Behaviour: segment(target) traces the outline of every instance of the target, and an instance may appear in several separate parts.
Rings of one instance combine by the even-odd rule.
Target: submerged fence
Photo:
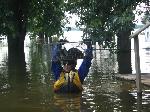
[[[97,48],[93,50],[93,66],[96,66],[93,68],[98,69],[96,70],[100,73],[107,74],[113,74],[118,72],[118,67],[117,58],[117,54],[113,52],[110,52],[110,49],[97,49]],[[114,51],[116,51],[115,48]]]

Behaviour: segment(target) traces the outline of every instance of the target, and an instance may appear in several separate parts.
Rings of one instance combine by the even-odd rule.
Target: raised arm
[[[87,44],[87,49],[86,49],[84,58],[82,63],[81,66],[80,66],[78,71],[80,80],[81,80],[81,82],[82,84],[89,71],[89,69],[91,65],[91,61],[93,57],[92,51],[93,49],[91,44]]]
[[[61,46],[62,45],[56,44],[52,46],[52,64],[51,69],[54,75],[55,80],[57,80],[59,77],[62,70],[62,68],[60,60],[60,52]]]

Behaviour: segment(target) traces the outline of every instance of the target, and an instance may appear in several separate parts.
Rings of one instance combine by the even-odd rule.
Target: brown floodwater
[[[117,64],[115,55],[109,55],[109,51],[103,51],[99,54],[100,51],[94,51],[94,56],[90,70],[88,75],[83,85],[84,89],[82,93],[78,94],[55,94],[53,91],[53,82],[54,82],[50,67],[51,66],[50,53],[50,49],[48,45],[44,45],[42,46],[31,46],[25,47],[25,58],[26,66],[25,71],[19,72],[19,68],[15,70],[10,71],[8,65],[8,58],[7,47],[3,46],[0,47],[0,55],[1,53],[0,62],[0,112],[60,112],[150,112],[150,87],[141,86],[143,91],[142,96],[138,96],[136,92],[136,87],[134,82],[123,81],[115,79],[115,75],[117,75]]]

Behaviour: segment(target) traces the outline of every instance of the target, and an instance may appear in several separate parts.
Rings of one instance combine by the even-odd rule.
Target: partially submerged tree
[[[97,42],[105,48],[106,47],[111,48],[115,48],[117,44],[118,53],[119,71],[121,73],[132,73],[131,66],[131,53],[130,51],[131,47],[131,43],[129,39],[129,36],[134,28],[134,22],[133,24],[134,16],[133,11],[139,3],[144,2],[149,2],[149,0],[100,0],[80,0],[76,1],[68,0],[68,11],[71,13],[75,13],[80,16],[81,19],[77,25],[82,26],[84,25],[86,27],[84,31],[85,34],[88,34],[89,38],[90,38],[95,42]],[[115,41],[116,43],[115,38],[116,34],[118,37],[117,36],[118,40],[116,45]]]
[[[1,0],[0,3],[0,35],[6,36],[8,41],[8,67],[10,67],[14,70],[19,67],[24,68],[26,67],[25,63],[24,46],[24,42],[27,31],[36,36],[40,34],[43,34],[50,37],[50,36],[54,35],[59,34],[62,32],[62,21],[64,17],[64,7],[63,5],[64,1],[62,0],[13,0]]]

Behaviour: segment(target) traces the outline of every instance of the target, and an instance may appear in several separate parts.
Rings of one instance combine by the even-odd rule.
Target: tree
[[[115,38],[116,34],[118,37],[117,45],[118,51],[119,74],[120,73],[132,73],[131,66],[131,53],[130,51],[131,47],[131,43],[129,39],[129,36],[134,28],[134,22],[133,24],[134,16],[133,11],[139,3],[144,2],[148,3],[150,1],[148,0],[120,0],[91,0],[73,0],[68,0],[68,11],[71,13],[75,13],[79,15],[81,19],[77,24],[78,26],[82,26],[84,25],[86,27],[84,31],[85,34],[88,34],[89,38],[91,38],[94,42],[98,42],[100,44],[104,47],[112,48],[116,47]],[[125,57],[127,59],[128,56],[128,61],[123,61]],[[124,68],[124,65],[126,65],[125,69],[121,69]]]
[[[47,35],[47,36],[51,36],[57,34],[61,34],[62,30],[62,20],[64,17],[63,0],[0,0],[0,35],[4,35],[7,37],[8,43],[8,64],[9,68],[16,70],[19,68],[25,68],[26,64],[25,62],[24,47],[24,43],[25,37],[27,32],[29,32],[35,36],[39,35],[39,33],[43,33]],[[16,65],[13,64],[15,63]]]
[[[64,25],[64,24],[63,20],[65,16],[64,13],[64,1],[62,0],[42,0],[42,1],[40,0],[36,1],[38,0],[33,0],[32,5],[33,7],[31,8],[32,16],[33,17],[29,18],[29,25],[28,25],[29,27],[28,32],[32,33],[32,36],[39,36],[39,33],[45,36],[50,37],[54,35],[61,35],[62,33],[62,28]]]
[[[127,12],[132,12],[138,4],[138,3],[143,2],[149,3],[149,0],[93,0],[20,0],[0,0],[0,34],[7,36],[8,42],[8,51],[10,59],[16,58],[19,62],[20,57],[24,57],[24,41],[26,33],[29,32],[35,36],[39,36],[40,35],[46,37],[50,37],[54,35],[58,35],[58,36],[62,34],[62,27],[64,27],[64,23],[65,13],[67,11],[70,13],[74,13],[80,17],[80,21],[75,24],[80,27],[85,26],[84,37],[87,33],[89,37],[85,38],[91,38],[94,42],[98,41],[101,45],[103,42],[105,46],[111,48],[115,47],[115,43],[114,39],[115,35],[123,29],[123,28],[128,29],[128,28],[132,30],[134,26],[131,21],[132,21],[134,16]]]

